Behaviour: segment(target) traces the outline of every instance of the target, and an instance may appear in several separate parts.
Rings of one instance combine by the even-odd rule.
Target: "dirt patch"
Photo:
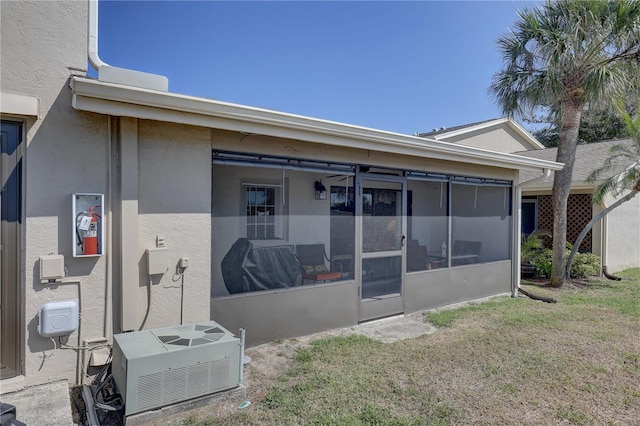
[[[309,338],[303,339],[292,339],[281,342],[269,343],[249,348],[244,352],[252,361],[245,365],[244,374],[244,382],[247,389],[247,400],[252,401],[257,401],[262,400],[268,388],[272,386],[282,374],[288,370],[291,366],[298,349],[308,345]]]

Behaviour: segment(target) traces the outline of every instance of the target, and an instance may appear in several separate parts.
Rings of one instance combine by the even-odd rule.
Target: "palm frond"
[[[618,97],[640,73],[640,8],[640,0],[620,0],[614,1],[584,0],[547,1],[542,5],[532,8],[526,8],[518,13],[518,19],[509,34],[500,38],[497,44],[503,60],[503,69],[493,77],[489,91],[505,114],[531,114],[540,107],[551,107],[561,114],[563,101],[570,99],[574,106]]]

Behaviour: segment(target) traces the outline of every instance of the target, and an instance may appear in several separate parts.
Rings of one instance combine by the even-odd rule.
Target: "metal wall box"
[[[148,275],[157,275],[166,273],[169,256],[168,255],[169,252],[167,248],[151,248],[147,249]]]
[[[64,255],[47,255],[45,256],[40,256],[39,260],[39,264],[40,276],[41,283],[53,282],[57,282],[61,280],[65,277],[64,266]]]

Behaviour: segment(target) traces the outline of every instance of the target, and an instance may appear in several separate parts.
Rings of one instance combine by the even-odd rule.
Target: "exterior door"
[[[360,200],[357,217],[361,219],[359,230],[359,244],[361,252],[360,279],[361,284],[360,291],[361,298],[360,317],[361,321],[402,313],[403,309],[404,246],[405,236],[406,187],[404,178],[378,177],[367,175],[360,175],[358,189]]]
[[[21,193],[22,169],[20,144],[22,136],[22,124],[13,122],[1,121],[1,142],[0,175],[2,185],[0,199],[1,222],[0,227],[0,279],[0,378],[4,379],[18,375],[21,371],[20,353],[21,295],[20,252]]]
[[[523,198],[521,206],[521,234],[527,236],[537,229],[537,224],[538,220],[537,215],[537,198]]]

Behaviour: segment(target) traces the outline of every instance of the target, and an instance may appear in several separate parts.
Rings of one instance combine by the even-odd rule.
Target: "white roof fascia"
[[[463,135],[471,132],[481,130],[501,124],[505,123],[509,119],[505,118],[499,118],[491,121],[480,123],[476,125],[465,127],[459,129],[448,131],[443,132],[433,136],[434,139],[440,140],[446,138],[454,137],[459,135]]]
[[[538,141],[525,129],[519,124],[513,120],[507,117],[498,119],[467,127],[449,132],[445,132],[433,136],[437,140],[441,140],[462,135],[476,131],[483,130],[488,128],[497,126],[502,124],[506,124],[510,127],[535,149],[543,149],[546,147]]]
[[[559,170],[565,165],[556,162],[497,152],[413,136],[362,127],[270,110],[212,100],[109,83],[74,76],[70,83],[72,91],[72,106],[78,110],[117,116],[124,116],[260,134],[270,136],[288,138],[337,146],[372,150],[419,157],[468,163],[512,169],[538,170],[542,169]]]
[[[545,149],[546,147],[541,143],[517,122],[507,117],[507,122],[511,128],[515,130],[521,136],[530,144],[536,149]]]

